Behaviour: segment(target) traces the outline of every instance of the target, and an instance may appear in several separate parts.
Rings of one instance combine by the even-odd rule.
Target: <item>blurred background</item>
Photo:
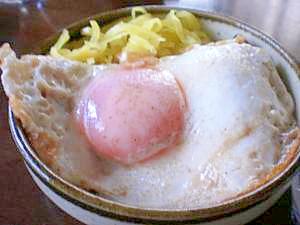
[[[0,45],[8,41],[19,54],[28,52],[38,43],[71,23],[88,16],[112,9],[128,6],[143,4],[162,4],[218,12],[222,14],[231,16],[258,28],[275,39],[300,62],[300,0],[180,0],[149,0],[145,1],[135,0],[44,0],[0,0]],[[7,100],[1,90],[0,99],[0,149],[1,153],[0,160],[0,225],[77,225],[81,224],[64,213],[49,201],[37,188],[27,173],[24,164],[16,150],[10,136],[7,121]],[[282,197],[278,203],[262,216],[250,224],[257,224],[280,225],[292,224],[290,214],[291,210],[291,192],[289,191]]]
[[[40,40],[47,37],[63,27],[81,18],[111,9],[133,5],[146,4],[164,4],[189,8],[195,8],[208,11],[213,11],[232,16],[250,24],[260,29],[274,38],[278,41],[291,53],[300,61],[300,0],[254,0],[250,1],[246,0],[168,0],[164,1],[158,0],[148,0],[144,1],[136,0],[79,0],[75,1],[71,0],[0,0],[0,43],[8,41],[17,47],[17,51],[21,51]]]

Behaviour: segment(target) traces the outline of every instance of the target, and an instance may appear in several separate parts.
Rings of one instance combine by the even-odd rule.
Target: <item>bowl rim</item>
[[[298,151],[290,164],[274,178],[256,189],[250,192],[212,207],[206,208],[176,209],[172,210],[168,209],[142,208],[106,199],[91,193],[74,185],[57,175],[47,166],[41,161],[35,152],[30,146],[19,122],[16,120],[10,107],[9,108],[9,123],[12,135],[15,142],[26,163],[38,178],[52,190],[67,200],[82,208],[106,217],[129,222],[144,223],[167,224],[171,221],[173,223],[184,224],[188,222],[192,223],[215,220],[220,218],[229,217],[235,214],[246,210],[262,202],[272,195],[280,187],[286,184],[300,165],[300,152]],[[260,39],[275,50],[289,65],[299,77],[300,73],[299,69],[294,59],[281,47],[279,43],[267,35],[255,28],[234,18],[217,13],[187,8],[158,5],[149,5],[143,6],[148,11],[154,13],[164,13],[172,9],[179,10],[186,10],[193,13],[197,17],[220,22],[240,29]],[[93,19],[100,20],[113,20],[130,14],[131,7],[128,7],[104,12],[91,16],[69,25],[66,29],[73,31],[87,24],[89,20]],[[43,53],[58,38],[60,31],[55,34],[41,43],[39,49],[33,49],[33,52]]]

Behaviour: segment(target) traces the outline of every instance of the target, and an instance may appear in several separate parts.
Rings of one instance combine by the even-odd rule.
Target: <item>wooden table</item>
[[[162,2],[153,0],[146,1],[112,0],[48,0],[43,3],[38,1],[28,0],[25,4],[0,3],[0,44],[4,42],[10,42],[14,49],[20,54],[25,52],[41,40],[47,37],[63,27],[81,18],[106,10],[131,5],[129,4],[151,3],[175,5],[216,11],[236,17],[257,27],[275,38],[300,61],[300,0],[267,0],[263,1],[257,0],[252,1],[242,0],[221,1],[213,0],[191,0],[169,1]],[[79,225],[80,223],[63,212],[47,199],[32,181],[16,148],[10,136],[7,119],[7,102],[2,89],[0,95],[0,174],[0,225]],[[291,224],[290,215],[291,196],[288,191],[275,206],[251,224],[257,224],[282,225]]]

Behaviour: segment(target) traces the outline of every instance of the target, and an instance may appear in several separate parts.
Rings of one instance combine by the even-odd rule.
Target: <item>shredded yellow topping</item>
[[[68,30],[64,30],[55,44],[50,51],[50,55],[88,63],[89,64],[97,64],[119,62],[119,56],[124,53],[132,53],[144,55],[151,55],[158,57],[177,54],[183,51],[192,45],[197,43],[201,44],[209,42],[208,36],[203,29],[200,20],[191,13],[184,11],[169,10],[171,11],[163,17],[153,15],[149,13],[142,7],[134,7],[131,12],[131,17],[123,19],[105,26],[101,29],[95,20],[91,20],[89,26],[85,27],[81,30],[82,37],[78,40],[71,40]]]

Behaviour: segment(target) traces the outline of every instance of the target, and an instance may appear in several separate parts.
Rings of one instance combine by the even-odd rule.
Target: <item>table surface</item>
[[[279,41],[299,62],[300,60],[300,0],[254,0],[250,1],[244,0],[190,0],[166,1],[162,2],[158,0],[141,1],[117,0],[86,0],[82,1],[62,0],[35,1],[29,0],[22,4],[13,4],[14,0],[0,0],[0,44],[9,41],[18,54],[22,54],[37,43],[63,27],[81,18],[107,10],[135,4],[164,4],[188,7],[220,12],[226,15],[230,15],[259,28]],[[80,223],[63,212],[45,197],[33,182],[26,170],[23,162],[10,136],[7,118],[7,100],[1,88],[0,93],[0,144],[1,148],[0,167],[0,224],[15,225],[79,225]],[[276,205],[250,224],[257,224],[282,225],[291,224],[290,215],[291,196],[289,190],[279,201]]]

